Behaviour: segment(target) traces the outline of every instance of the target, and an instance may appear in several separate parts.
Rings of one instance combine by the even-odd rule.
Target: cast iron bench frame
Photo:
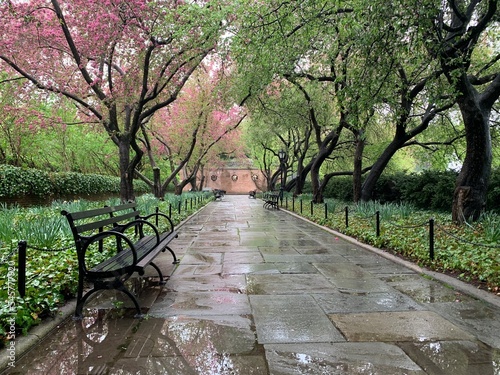
[[[225,193],[225,191],[223,190],[218,189],[214,189],[213,192],[215,200],[221,199],[220,200],[224,197]]]
[[[178,263],[177,257],[169,245],[172,239],[179,237],[169,216],[157,211],[152,214],[141,216],[134,202],[121,205],[106,207],[71,213],[66,211],[60,213],[66,217],[71,228],[77,252],[79,270],[77,300],[77,305],[75,311],[75,319],[83,319],[82,309],[85,303],[90,296],[99,290],[114,289],[125,293],[133,302],[137,312],[136,317],[142,317],[141,309],[136,298],[124,284],[136,271],[143,276],[145,266],[151,265],[158,272],[160,285],[165,284],[162,272],[153,261],[159,253],[168,250],[173,256],[173,265]],[[116,249],[116,254],[98,264],[88,265],[87,251],[92,248],[101,252],[106,248],[112,247]],[[169,229],[162,233],[157,228],[159,220],[164,220]],[[93,287],[84,294],[85,282],[92,283]],[[144,233],[147,226],[149,233]],[[133,229],[133,237],[129,232]],[[154,223],[149,220],[154,217]]]
[[[265,192],[263,195],[264,204],[263,207],[266,208],[273,208],[279,210],[279,200],[280,196],[279,192],[276,192],[273,191],[269,192]]]

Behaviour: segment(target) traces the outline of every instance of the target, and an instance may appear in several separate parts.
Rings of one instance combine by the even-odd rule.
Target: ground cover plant
[[[28,208],[0,206],[0,302],[0,347],[4,346],[11,331],[10,326],[15,322],[16,334],[25,333],[34,325],[40,323],[43,318],[56,313],[59,307],[76,294],[78,275],[78,264],[72,236],[65,217],[60,214],[61,210],[72,212],[119,204],[118,197],[103,202],[82,200],[70,201],[56,201],[47,207],[34,207]],[[151,193],[137,198],[138,208],[144,213],[153,213],[157,206],[160,211],[170,214],[175,226],[207,203],[208,199],[212,199],[211,194],[203,193],[190,192],[177,196],[168,193],[163,200],[157,200]],[[26,294],[23,299],[17,291],[17,269],[18,261],[17,248],[20,239],[28,242],[26,274]],[[95,256],[104,259],[109,255],[96,253]]]
[[[286,208],[317,223],[357,239],[364,243],[383,249],[405,258],[421,266],[436,271],[446,273],[494,293],[500,296],[500,216],[495,213],[485,213],[478,222],[461,226],[455,225],[451,219],[451,214],[417,209],[412,205],[401,203],[386,203],[372,202],[355,204],[333,199],[326,199],[324,204],[311,204],[312,196],[304,195],[295,199],[290,195],[283,202]],[[434,223],[434,256],[431,260],[429,231],[431,218]],[[376,211],[379,211],[379,234],[377,237],[376,222]],[[346,206],[348,213],[346,226]]]

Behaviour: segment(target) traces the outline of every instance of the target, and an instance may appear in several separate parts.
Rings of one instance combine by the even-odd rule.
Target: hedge
[[[457,172],[451,171],[434,171],[428,170],[421,173],[417,173],[407,174],[402,172],[392,174],[382,175],[377,184],[374,194],[374,199],[383,203],[395,203],[404,202],[409,203],[417,208],[431,210],[450,212],[451,210]],[[323,195],[327,198],[333,198],[345,201],[353,201],[352,184],[352,177],[346,176],[340,176],[330,180]],[[487,197],[486,209],[489,211],[500,212],[500,169],[494,169],[492,172]],[[309,182],[305,189],[305,193],[311,193],[311,188]]]
[[[71,172],[63,172],[51,173],[41,170],[20,168],[8,165],[0,165],[0,197],[12,198],[27,195],[32,195],[42,197],[53,195],[57,196],[62,195],[72,195],[77,194],[84,195],[88,195],[104,193],[119,193],[120,189],[120,178],[113,176],[106,176],[94,174],[83,174]],[[149,187],[141,181],[135,181],[134,186],[136,192],[146,192],[150,191]]]

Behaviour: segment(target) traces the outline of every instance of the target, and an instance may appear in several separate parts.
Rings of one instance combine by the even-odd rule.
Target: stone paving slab
[[[404,312],[384,312],[362,313],[330,314],[328,315],[335,325],[349,341],[360,342],[396,342],[400,341],[419,342],[443,340],[475,340],[474,336],[466,332],[457,326],[433,312],[425,311],[408,311]]]
[[[382,278],[389,285],[407,295],[411,298],[418,302],[426,304],[428,303],[449,302],[455,302],[474,301],[475,299],[463,293],[434,280],[427,279],[418,275],[404,275],[400,276],[397,276]]]
[[[267,296],[257,295],[259,296],[249,296],[257,331],[258,342],[261,344],[278,343],[334,342],[345,341],[344,337],[332,324],[318,305],[317,305],[312,297],[307,295]]]
[[[249,304],[247,295],[233,292],[219,291],[213,292],[197,292],[167,293],[159,297],[155,305],[149,309],[148,314],[154,317],[162,318],[174,316],[194,316],[217,315],[226,315],[230,314],[237,315],[251,314],[251,309]]]
[[[208,275],[188,277],[178,276],[174,274],[174,275],[170,277],[165,289],[168,292],[181,292],[204,291],[234,291],[244,293],[246,289],[246,281],[244,275],[227,275],[223,277],[219,275]]]
[[[335,292],[334,286],[324,277],[318,274],[276,274],[256,275],[247,275],[247,294],[271,294],[275,295],[284,294],[303,294]]]
[[[434,303],[429,307],[434,311],[445,317],[461,328],[471,333],[476,335],[479,339],[493,348],[500,349],[500,308],[485,303],[481,301],[469,301],[461,303],[452,302],[442,303]],[[500,370],[500,361],[499,363],[499,372]]]
[[[424,308],[410,298],[396,291],[392,293],[369,293],[360,295],[354,294],[337,293],[319,294],[312,295],[320,307],[328,314],[334,313],[365,312],[401,311],[410,311],[423,310]]]
[[[430,375],[462,375],[460,374],[494,375],[498,374],[500,369],[500,351],[491,349],[477,342],[463,341],[437,341],[439,342],[415,343],[401,343],[400,346],[414,361],[419,363],[426,373]]]
[[[277,375],[319,374],[338,375],[345,374],[349,375],[368,374],[399,375],[403,374],[414,375],[422,375],[427,374],[416,364],[397,346],[383,343],[321,343],[309,344],[265,344],[266,356],[269,363],[270,374]]]

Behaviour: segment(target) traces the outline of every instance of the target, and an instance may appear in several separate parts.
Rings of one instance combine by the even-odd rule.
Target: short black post
[[[434,220],[432,217],[429,221],[429,256],[431,260],[434,260]]]
[[[159,224],[159,217],[158,215],[159,211],[159,207],[156,207],[155,211],[157,215],[156,214],[155,221],[156,226],[160,225]]]
[[[311,201],[311,216],[313,216],[314,212],[313,213],[314,210],[313,201]]]
[[[288,211],[288,196],[286,196],[285,199],[285,207]]]
[[[181,199],[178,204],[178,214],[180,215],[181,214],[181,210],[182,202]]]
[[[345,223],[346,229],[349,225],[348,212],[348,206],[346,206],[345,209]]]
[[[300,203],[300,212],[302,215],[303,207],[303,202],[301,198]]]
[[[378,211],[376,211],[376,237],[379,237],[380,235],[380,212]]]
[[[169,203],[169,217],[172,217],[172,205],[173,204]]]
[[[193,208],[193,199],[191,196],[190,201],[190,210],[194,209]]]
[[[326,202],[324,208],[325,206],[325,219],[329,218],[328,217],[328,209],[327,204]]]
[[[185,202],[185,211],[187,211],[188,202],[187,199],[183,202]]]
[[[295,211],[295,197],[293,197],[292,200],[292,211]]]
[[[27,246],[27,242],[23,240],[18,242],[18,290],[21,297],[25,297],[26,281],[26,260]]]

